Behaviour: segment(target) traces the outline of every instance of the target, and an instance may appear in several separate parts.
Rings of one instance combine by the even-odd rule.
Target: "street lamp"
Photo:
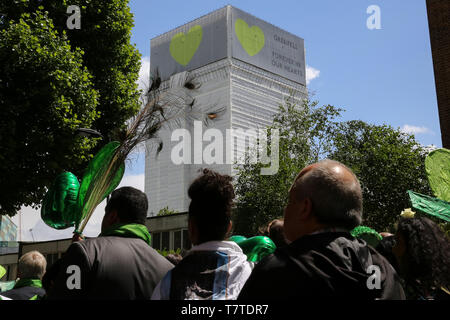
[[[93,130],[94,129],[84,128],[78,128],[76,131],[77,134],[81,136],[88,137],[98,137],[103,138],[103,135],[97,131]]]

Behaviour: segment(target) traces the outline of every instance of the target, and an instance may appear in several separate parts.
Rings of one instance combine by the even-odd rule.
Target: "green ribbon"
[[[40,279],[34,279],[27,278],[23,279],[19,279],[16,283],[14,287],[15,288],[17,288],[29,286],[33,287],[42,288],[42,283]]]
[[[145,241],[149,245],[151,245],[151,237],[149,232],[145,225],[139,224],[116,224],[111,227],[100,234],[99,237],[110,236],[115,236],[131,238],[139,238]]]

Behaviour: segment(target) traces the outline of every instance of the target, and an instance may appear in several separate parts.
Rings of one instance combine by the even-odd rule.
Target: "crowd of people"
[[[118,299],[193,300],[205,299],[222,300],[279,300],[305,298],[320,298],[371,300],[380,299],[427,299],[450,300],[450,255],[449,240],[437,224],[425,217],[400,218],[396,234],[386,234],[375,248],[363,240],[352,236],[350,231],[361,224],[363,199],[360,183],[354,173],[343,164],[329,159],[305,167],[293,181],[283,218],[272,221],[263,231],[276,244],[276,251],[259,261],[250,261],[237,243],[229,240],[233,226],[231,212],[235,195],[231,177],[205,168],[189,188],[188,232],[193,246],[185,255],[170,255],[165,258],[150,246],[150,235],[145,225],[148,201],[144,193],[131,187],[122,187],[113,192],[106,206],[100,234],[97,238],[75,241],[59,261],[46,270],[45,258],[37,251],[24,254],[19,260],[18,275],[20,279],[12,290],[0,293],[2,299]]]

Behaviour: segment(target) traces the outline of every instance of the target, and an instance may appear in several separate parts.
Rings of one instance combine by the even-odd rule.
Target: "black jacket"
[[[386,259],[363,241],[354,238],[347,232],[327,232],[304,236],[287,246],[276,250],[274,254],[264,259],[256,265],[251,275],[244,286],[238,298],[248,300],[270,300],[308,298],[313,299],[317,297],[339,299],[406,299],[398,276],[393,268]],[[367,272],[370,265],[378,266],[380,271],[380,285],[378,290],[374,279],[375,271]]]
[[[22,287],[16,288],[0,293],[0,295],[9,298],[13,300],[29,300],[37,295],[37,299],[42,299],[45,295],[46,291],[42,288],[31,286],[26,286]]]
[[[53,287],[48,294],[48,299],[119,299],[123,300],[138,299],[150,299],[156,285],[173,266],[169,261],[152,248],[144,240],[137,238],[127,238],[115,236],[105,236],[74,243],[70,246],[61,261],[61,267]],[[75,277],[77,273],[81,276],[79,283],[81,285],[80,289],[76,288],[77,283]],[[73,268],[69,266],[79,266],[80,273]]]

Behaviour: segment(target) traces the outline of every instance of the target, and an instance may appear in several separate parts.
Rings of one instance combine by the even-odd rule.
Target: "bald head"
[[[296,200],[300,201],[306,198],[310,199],[312,203],[312,212],[319,223],[331,226],[352,229],[360,224],[362,219],[362,194],[359,182],[357,178],[351,170],[339,162],[331,160],[324,160],[304,168],[298,175],[290,190],[291,194]]]

